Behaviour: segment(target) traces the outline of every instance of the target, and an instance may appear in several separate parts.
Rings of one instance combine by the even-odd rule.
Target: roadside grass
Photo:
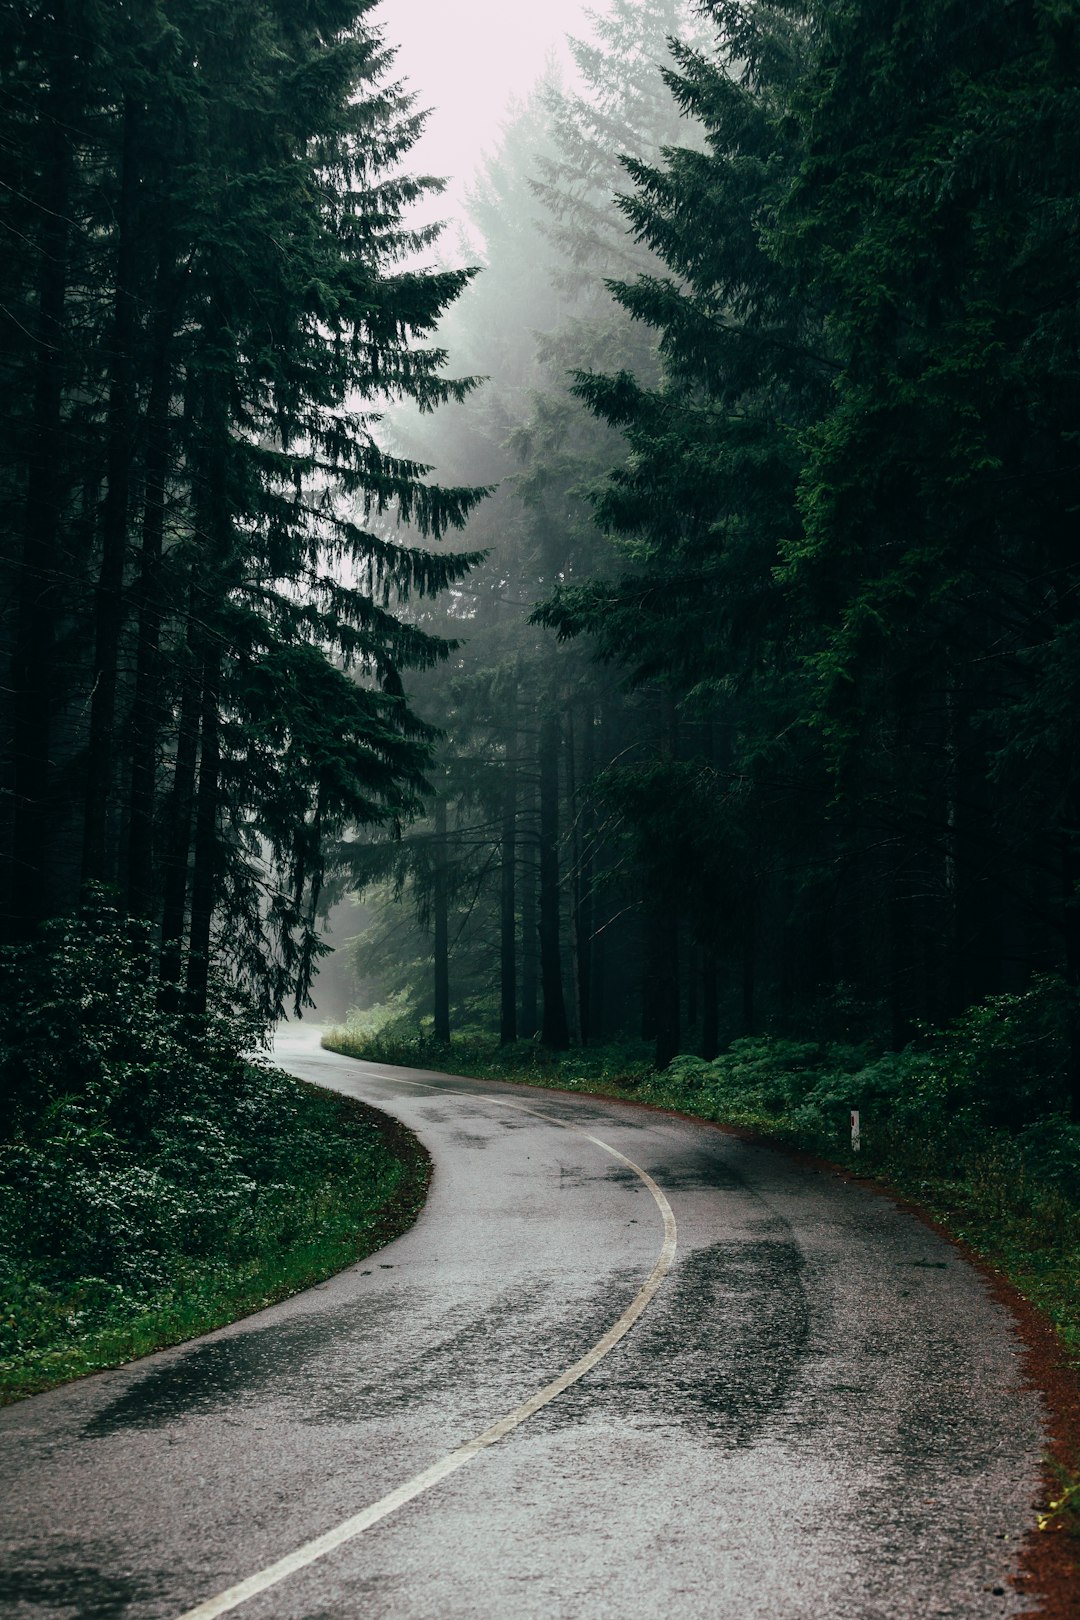
[[[247,1055],[263,1046],[264,1023],[227,985],[214,985],[210,1009],[201,1015],[166,1010],[159,1002],[155,950],[148,925],[120,914],[106,890],[94,890],[71,916],[50,922],[33,942],[0,949],[0,1270],[0,1402],[7,1402],[211,1330],[324,1279],[370,1253],[410,1225],[423,1203],[431,1162],[411,1133],[364,1105],[309,1086]]]
[[[42,1176],[23,1193],[18,1212],[8,1200],[4,1251],[0,1263],[0,1403],[5,1404],[88,1373],[103,1370],[202,1334],[303,1290],[367,1256],[412,1225],[424,1202],[430,1169],[428,1156],[409,1132],[359,1102],[331,1095],[274,1070],[247,1065],[242,1114],[256,1132],[214,1143],[241,1173],[240,1197],[204,1198],[189,1169],[168,1185],[169,1162],[179,1157],[175,1134],[139,1167],[158,1182],[158,1191],[180,1190],[171,1222],[148,1233],[141,1262],[114,1240],[119,1214],[114,1204],[111,1254],[99,1239],[92,1265],[84,1226],[67,1249],[34,1240],[41,1214]]]

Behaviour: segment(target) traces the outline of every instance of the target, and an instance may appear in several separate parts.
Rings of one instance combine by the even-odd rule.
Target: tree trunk
[[[569,888],[570,912],[568,937],[570,978],[572,989],[568,1018],[569,1033],[572,1044],[583,1044],[583,1034],[581,992],[582,968],[579,922],[581,843],[578,816],[579,810],[576,767],[576,743],[572,708],[566,715],[566,733],[564,749],[566,764],[566,811],[569,818],[570,863]]]
[[[607,937],[604,931],[594,932],[590,945],[590,988],[589,1027],[591,1039],[603,1041],[608,1031],[607,985]],[[591,909],[595,931],[595,901],[591,901]]]
[[[661,1070],[667,1067],[679,1050],[681,1039],[680,1020],[679,931],[677,922],[670,907],[666,905],[654,915],[651,931],[651,944],[655,1029],[655,1067]]]
[[[68,124],[72,111],[71,66],[67,0],[56,0],[49,38],[52,46],[41,195],[40,278],[35,336],[37,353],[33,386],[33,449],[29,463],[12,675],[13,695],[13,823],[11,937],[30,938],[49,909],[50,770],[54,693],[54,651],[59,577],[58,546],[66,467],[62,425],[62,409],[66,351],[66,310],[69,263],[69,214],[73,159]]]
[[[451,1036],[450,1022],[449,969],[448,952],[449,944],[448,894],[447,815],[445,798],[438,796],[435,802],[435,850],[433,884],[434,958],[434,1036],[437,1041],[449,1044]]]
[[[207,648],[202,670],[198,791],[194,833],[189,944],[185,1005],[192,1014],[201,1015],[206,1011],[209,978],[212,923],[216,900],[220,857],[218,822],[220,791],[220,745],[219,692],[221,673],[221,653],[217,645]]]
[[[530,783],[527,795],[529,804],[528,833],[525,839],[518,839],[521,858],[519,879],[521,911],[521,999],[518,1029],[520,1039],[531,1040],[537,1033],[539,1025],[539,992],[537,968],[538,931],[537,908],[536,837],[534,820],[535,808],[535,790]]]
[[[654,1007],[655,1043],[655,1067],[665,1069],[677,1052],[681,1042],[679,956],[679,916],[674,893],[664,893],[665,884],[659,884],[657,894],[653,901],[650,934]],[[665,761],[674,762],[680,755],[680,730],[678,709],[670,693],[665,691],[662,695],[659,711],[658,753]]]
[[[163,895],[158,1004],[164,1012],[178,1012],[186,911],[192,811],[194,803],[200,715],[200,687],[196,670],[189,661],[184,670],[172,788],[169,796],[163,882]],[[184,651],[190,661],[190,646]]]
[[[1080,784],[1073,783],[1067,793],[1062,836],[1062,874],[1063,894],[1062,921],[1064,940],[1065,978],[1069,993],[1067,1012],[1069,1103],[1071,1120],[1080,1125]]]
[[[890,1003],[892,1044],[898,1051],[907,1046],[915,1030],[915,982],[916,974],[913,901],[904,860],[905,850],[898,844],[892,851],[892,865],[889,875],[889,901],[888,914],[890,965]]]
[[[594,976],[594,829],[591,805],[585,798],[595,772],[593,712],[590,704],[585,711],[581,748],[581,779],[575,805],[575,926],[578,1010],[581,1042],[586,1046],[594,1034],[593,998]]]
[[[658,1028],[658,1004],[657,987],[654,967],[656,956],[652,917],[647,910],[641,921],[641,931],[640,944],[635,953],[638,961],[642,964],[639,1033],[642,1042],[656,1042]]]
[[[947,733],[946,738],[947,775],[945,887],[950,913],[944,934],[951,953],[947,974],[938,975],[945,985],[946,997],[927,998],[926,1014],[936,1023],[957,1015],[973,1003],[1003,989],[1003,912],[999,865],[986,834],[995,821],[990,775],[991,767],[975,716],[976,708],[969,692],[953,683],[946,692]]]
[[[743,942],[742,965],[742,1032],[744,1036],[751,1036],[757,1033],[757,967],[758,945],[758,901],[756,893],[750,890],[747,901],[748,911]]]
[[[132,916],[151,917],[154,912],[154,827],[160,735],[165,714],[160,651],[160,639],[163,611],[161,580],[170,440],[169,408],[172,377],[171,357],[174,311],[171,290],[173,268],[168,247],[163,248],[159,269],[150,392],[147,408],[143,522],[139,577],[135,594],[138,617],[135,684],[131,720],[131,770],[126,881],[127,909]]]
[[[548,712],[541,721],[539,767],[540,771],[540,914],[539,918],[540,972],[543,999],[542,1044],[554,1050],[567,1050],[570,1044],[562,978],[558,847],[559,825],[558,799],[559,783],[558,757],[560,738],[559,714]]]
[[[517,1041],[517,930],[516,875],[517,851],[517,796],[516,737],[511,727],[508,738],[503,791],[501,841],[500,933],[500,1044],[507,1045]]]
[[[231,476],[231,423],[227,384],[221,368],[212,364],[200,380],[201,419],[192,455],[194,505],[205,556],[203,571],[193,583],[192,610],[199,610],[200,730],[198,793],[194,832],[187,974],[187,1008],[196,1015],[205,1012],[211,963],[210,954],[213,916],[218,897],[220,861],[219,818],[221,803],[220,713],[224,642],[214,618],[227,597],[234,560],[234,539]],[[209,306],[205,337],[208,354],[219,353],[228,342],[225,298],[216,289]]]
[[[719,1051],[718,1002],[718,982],[716,958],[711,950],[703,949],[701,953],[701,1002],[702,1010],[701,1055],[707,1061],[712,1061]]]
[[[118,240],[111,344],[106,444],[106,490],[102,514],[102,555],[94,606],[94,657],[84,809],[83,882],[106,880],[112,875],[108,838],[109,803],[116,761],[116,715],[119,653],[125,613],[124,588],[135,412],[133,351],[137,326],[135,266],[139,109],[129,98],[124,105],[117,228]]]

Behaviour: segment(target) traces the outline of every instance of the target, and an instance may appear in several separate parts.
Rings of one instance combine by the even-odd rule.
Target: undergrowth
[[[9,1400],[207,1331],[324,1278],[368,1253],[409,1224],[424,1198],[428,1159],[408,1135],[361,1105],[305,1085],[243,1055],[256,1031],[227,1009],[200,1019],[181,1019],[157,1011],[144,939],[103,906],[53,928],[41,945],[0,952],[7,992],[0,1014],[0,1070],[7,1107],[0,1154],[0,1399]]]

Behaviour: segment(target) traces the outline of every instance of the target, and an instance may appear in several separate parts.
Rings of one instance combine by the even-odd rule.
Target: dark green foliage
[[[670,1070],[673,1083],[709,1100],[718,1117],[797,1120],[805,1135],[831,1151],[844,1141],[850,1108],[861,1110],[867,1143],[889,1141],[893,1158],[907,1134],[935,1144],[942,1169],[948,1166],[950,1154],[966,1154],[973,1138],[988,1131],[1007,1131],[1025,1145],[1033,1163],[1049,1174],[1056,1162],[1063,1194],[1080,1202],[1080,1160],[1071,1152],[1077,1137],[1065,1124],[1069,1088],[1067,996],[1058,980],[1045,980],[1024,993],[993,998],[972,1007],[943,1030],[927,1030],[903,1052],[882,1052],[870,1043],[810,1042],[778,1037],[741,1038],[711,1064],[688,1056],[676,1059]]]
[[[558,1086],[567,1089],[634,1089],[652,1076],[651,1042],[598,1043],[594,1048],[564,1053],[552,1052],[534,1039],[502,1044],[495,1033],[480,1026],[465,1027],[446,1044],[434,1040],[429,1027],[417,1030],[415,1018],[383,1015],[386,1009],[377,1014],[352,1013],[347,1026],[329,1029],[322,1042],[328,1049],[368,1061],[420,1068],[436,1067],[481,1078]]]
[[[241,1051],[257,1037],[257,1021],[223,1012],[179,1020],[156,1009],[146,928],[97,903],[69,921],[51,925],[41,943],[0,951],[0,965],[23,1010],[6,1003],[0,1024],[0,1073],[18,1105],[0,1150],[0,1389],[19,1391],[187,1336],[356,1259],[380,1209],[409,1177],[373,1119],[359,1116],[339,1099],[315,1094]]]
[[[4,186],[6,316],[5,523],[2,723],[14,774],[4,783],[12,859],[5,867],[5,935],[31,939],[39,922],[66,910],[80,882],[109,882],[160,937],[163,1004],[203,1006],[212,956],[273,1016],[288,997],[303,1005],[318,952],[315,924],[324,884],[348,868],[347,827],[396,824],[417,810],[432,737],[404,703],[402,674],[445,659],[447,644],[401,617],[404,606],[461,580],[478,557],[440,552],[436,543],[465,520],[483,491],[432,483],[427,465],[388,454],[376,434],[386,401],[413,400],[422,411],[470,392],[430,337],[471,273],[402,267],[435,239],[403,222],[408,205],[440,184],[402,169],[423,122],[392,75],[393,54],[373,20],[373,0],[324,0],[301,9],[269,0],[113,8],[38,1],[7,9],[12,48],[0,70],[0,138],[18,184]]]
[[[656,253],[663,269],[614,285],[615,298],[658,337],[663,370],[658,383],[615,369],[581,375],[577,391],[593,411],[624,435],[630,454],[593,498],[599,523],[620,540],[623,573],[562,583],[536,616],[564,639],[588,635],[602,658],[681,713],[685,732],[667,745],[701,780],[668,770],[669,809],[653,765],[611,778],[647,891],[688,916],[716,872],[718,844],[730,846],[729,882],[751,923],[734,953],[730,906],[718,902],[697,939],[748,985],[743,1024],[795,1028],[845,982],[902,1047],[920,1019],[943,1020],[990,992],[1022,988],[1032,972],[1059,968],[1074,987],[1080,974],[1075,632],[1076,419],[1074,13],[1070,8],[800,4],[708,5],[718,29],[716,50],[679,51],[669,87],[704,132],[705,149],[665,151],[662,163],[630,163],[635,193],[621,204],[637,239]],[[1080,1110],[1080,1026],[1070,1017],[1074,1099]],[[707,807],[716,801],[731,812],[726,837]]]
[[[3,949],[5,996],[0,1009],[0,1073],[4,1077],[8,1131],[32,1136],[55,1108],[86,1107],[109,1129],[134,1140],[144,1137],[162,1105],[185,1107],[188,1090],[213,1084],[226,1093],[239,1072],[239,1052],[258,1043],[259,1021],[223,1011],[182,1022],[157,1012],[150,931],[142,921],[127,921],[99,894],[70,918],[48,924],[39,942]]]

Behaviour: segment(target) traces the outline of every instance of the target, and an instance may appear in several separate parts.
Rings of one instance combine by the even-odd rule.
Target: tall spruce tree
[[[662,936],[672,914],[685,914],[694,948],[705,961],[730,960],[741,984],[732,1030],[756,1025],[760,959],[778,957],[764,928],[824,859],[801,835],[807,791],[794,732],[798,683],[786,609],[774,577],[782,542],[791,531],[800,458],[795,437],[835,375],[815,309],[790,271],[774,263],[762,238],[762,224],[801,157],[800,140],[787,115],[802,71],[803,41],[774,8],[755,8],[718,54],[681,47],[666,81],[677,105],[698,124],[704,140],[667,151],[660,163],[628,162],[635,192],[622,203],[629,226],[659,267],[613,288],[621,307],[658,336],[662,370],[656,381],[622,370],[579,374],[577,393],[628,443],[630,455],[594,499],[599,525],[622,540],[630,565],[621,578],[564,584],[539,615],[564,638],[589,632],[600,658],[626,668],[631,684],[657,692],[659,705],[654,741],[608,775],[603,788],[609,804],[620,811],[654,925],[650,953],[656,964],[671,962],[675,947]],[[679,1038],[670,975],[652,973],[659,983],[657,1057],[669,1059]]]
[[[348,859],[347,826],[397,820],[417,809],[430,742],[403,696],[402,672],[441,660],[446,646],[395,611],[397,604],[443,590],[477,559],[431,548],[475,506],[480,490],[432,485],[425,465],[387,454],[375,436],[384,402],[412,398],[425,410],[465,395],[470,383],[445,378],[445,351],[426,342],[469,273],[407,268],[434,238],[403,225],[403,210],[439,182],[402,172],[422,121],[399,85],[370,0],[325,0],[302,10],[264,0],[190,4],[69,10],[57,2],[12,8],[18,45],[3,74],[4,151],[25,166],[4,208],[25,213],[22,247],[6,271],[18,340],[9,363],[10,398],[37,402],[7,419],[4,498],[22,542],[3,559],[15,609],[10,625],[4,724],[14,745],[8,935],[23,935],[70,902],[79,877],[113,884],[161,928],[164,1000],[200,1010],[213,957],[241,974],[269,1012],[306,993],[317,949],[313,921],[324,879]],[[386,528],[388,514],[411,525],[420,542]]]

